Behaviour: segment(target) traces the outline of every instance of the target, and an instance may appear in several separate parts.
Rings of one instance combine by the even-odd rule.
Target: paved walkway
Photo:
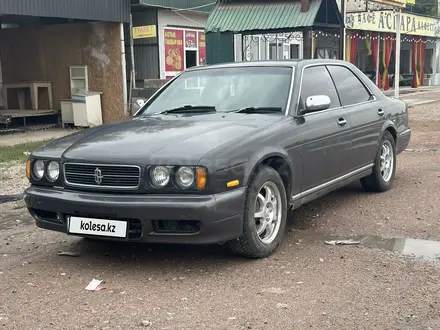
[[[405,101],[411,106],[417,106],[434,103],[440,101],[440,86],[423,86],[418,88],[404,87],[399,89],[399,98]],[[392,97],[394,97],[394,89],[389,90],[384,92],[385,95]]]
[[[399,90],[399,96],[403,95],[410,94],[425,92],[431,92],[436,91],[440,92],[440,86],[422,86],[417,88],[407,87],[400,87]],[[392,88],[384,92],[384,94],[388,96],[394,96],[394,88]]]
[[[71,129],[65,129],[57,128],[55,129],[50,129],[39,131],[31,131],[23,133],[16,133],[0,135],[0,147],[5,146],[11,146],[24,143],[31,142],[41,141],[53,138],[58,138],[72,133],[77,130]]]

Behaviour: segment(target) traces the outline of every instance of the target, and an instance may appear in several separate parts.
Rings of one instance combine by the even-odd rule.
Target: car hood
[[[258,114],[210,114],[206,115],[189,116],[169,115],[149,117],[137,117],[124,121],[100,126],[83,131],[61,138],[42,147],[32,154],[36,157],[61,158],[65,161],[129,164],[136,164],[159,163],[164,165],[177,163],[196,164],[208,152],[217,147],[226,147],[235,141],[248,137],[265,127],[280,121],[282,117]]]

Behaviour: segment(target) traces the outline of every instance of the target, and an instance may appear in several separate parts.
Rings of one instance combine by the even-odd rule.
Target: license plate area
[[[74,234],[96,236],[106,237],[125,238],[127,237],[128,222],[121,220],[115,220],[92,218],[84,217],[68,216],[67,218],[68,222],[68,230],[69,234]]]

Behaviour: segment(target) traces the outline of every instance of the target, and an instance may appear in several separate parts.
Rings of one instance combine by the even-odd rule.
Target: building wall
[[[133,52],[134,52],[137,87],[143,86],[143,81],[146,79],[159,79],[160,75],[159,68],[159,41],[158,37],[153,38],[133,39]],[[148,8],[147,10],[132,13],[133,27],[142,26],[157,25],[157,10],[153,8]],[[127,86],[129,86],[130,74],[132,68],[131,61],[130,38],[130,33],[129,26],[127,23],[125,30],[126,59],[127,61]]]
[[[86,23],[82,24],[70,24],[35,27],[31,28],[14,28],[0,30],[0,53],[3,83],[11,83],[25,81],[52,81],[54,107],[60,110],[60,99],[70,99],[70,88],[69,65],[88,65],[88,71],[89,91],[103,92],[102,97],[103,118],[104,122],[108,122],[122,119],[124,115],[124,107],[121,60],[120,29],[120,23]],[[44,97],[40,98],[40,109],[49,106],[43,103]],[[15,99],[10,97],[12,103]]]
[[[207,22],[208,14],[197,13],[184,11],[179,11],[178,14],[173,10],[158,10],[158,27],[159,45],[160,79],[166,79],[165,68],[165,51],[164,32],[164,28],[168,27],[191,28],[195,30],[204,31]]]

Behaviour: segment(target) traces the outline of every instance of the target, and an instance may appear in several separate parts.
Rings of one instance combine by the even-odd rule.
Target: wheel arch
[[[246,169],[244,177],[244,182],[247,186],[255,173],[257,173],[258,169],[263,165],[271,167],[278,172],[284,184],[285,189],[288,200],[292,192],[293,184],[293,169],[288,158],[287,154],[277,150],[270,151],[266,150],[266,152],[260,152],[253,156]]]
[[[395,124],[391,121],[387,120],[389,121],[386,121],[382,128],[381,136],[381,138],[386,131],[390,132],[394,139],[394,141],[397,145],[397,130]]]

